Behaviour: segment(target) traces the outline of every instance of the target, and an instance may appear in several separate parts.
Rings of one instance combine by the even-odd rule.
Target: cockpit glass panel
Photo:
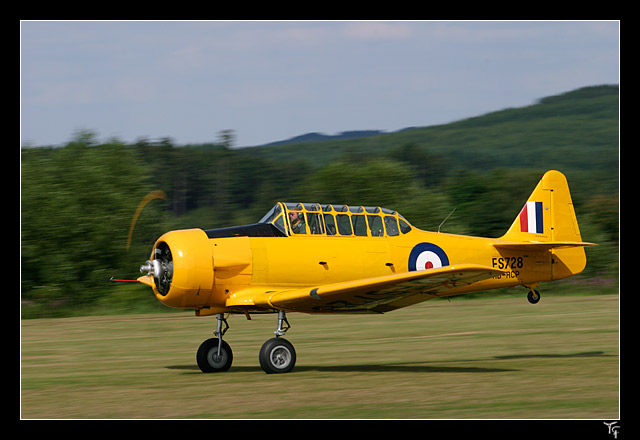
[[[308,211],[320,211],[321,209],[319,204],[315,203],[304,203],[304,208]]]
[[[329,235],[335,235],[337,231],[336,230],[336,226],[334,216],[331,214],[324,213],[326,214],[322,215],[324,216],[324,221],[326,229],[326,234]]]
[[[351,217],[353,226],[354,234],[357,236],[367,236],[367,227],[365,217],[364,215],[352,215]]]
[[[300,203],[296,203],[289,202],[285,203],[287,210],[299,211],[303,210],[303,205]]]
[[[309,230],[311,234],[315,235],[319,235],[324,234],[324,229],[321,214],[319,213],[307,213],[307,218]]]
[[[283,217],[283,215],[279,215],[275,220],[273,223],[282,233],[286,235],[285,227]]]
[[[336,217],[338,231],[340,235],[350,235],[352,234],[352,230],[351,223],[349,216],[345,214],[337,214]]]
[[[374,215],[376,216],[368,215],[367,216],[368,225],[370,230],[371,236],[376,237],[380,237],[384,236],[383,224],[380,216]]]
[[[384,221],[386,232],[388,236],[399,236],[398,222],[396,218],[392,216],[384,216]]]
[[[265,215],[258,223],[270,223],[280,214],[281,210],[280,204],[278,203],[266,214]]]
[[[404,219],[400,218],[399,220],[400,226],[400,231],[404,234],[405,234],[411,231],[411,227]]]

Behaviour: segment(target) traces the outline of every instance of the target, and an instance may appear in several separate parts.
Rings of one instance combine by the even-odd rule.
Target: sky
[[[178,145],[216,142],[222,130],[234,130],[236,147],[261,145],[312,132],[331,134],[355,130],[380,130],[390,132],[409,127],[443,124],[503,109],[531,105],[539,99],[587,86],[620,83],[620,21],[21,21],[20,26],[20,125],[22,146],[64,145],[80,131],[93,131],[100,141],[115,138],[124,142],[170,138]]]

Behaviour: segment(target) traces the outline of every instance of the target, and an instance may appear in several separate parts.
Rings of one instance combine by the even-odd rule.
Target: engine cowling
[[[188,229],[168,232],[161,236],[154,245],[150,258],[140,269],[141,273],[146,273],[152,280],[151,286],[157,299],[168,306],[180,308],[198,308],[204,306],[213,291],[214,285],[213,255],[207,234],[202,229]]]

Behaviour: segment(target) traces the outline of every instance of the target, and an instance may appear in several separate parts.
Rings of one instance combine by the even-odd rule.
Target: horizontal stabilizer
[[[595,243],[571,241],[547,241],[543,242],[537,241],[524,241],[522,242],[497,242],[492,244],[495,248],[502,249],[525,250],[536,250],[543,251],[555,248],[569,248],[574,247],[595,246]]]

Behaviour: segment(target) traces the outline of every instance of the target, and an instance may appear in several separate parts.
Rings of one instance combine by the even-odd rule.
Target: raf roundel
[[[408,267],[410,271],[418,271],[443,267],[449,265],[449,261],[445,252],[439,247],[431,243],[420,243],[414,247],[410,253]]]

